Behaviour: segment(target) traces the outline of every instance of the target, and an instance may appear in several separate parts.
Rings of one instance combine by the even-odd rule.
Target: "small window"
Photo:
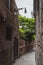
[[[10,0],[7,0],[6,4],[7,2],[7,7],[10,11]]]
[[[37,10],[39,10],[39,0],[37,0]]]
[[[9,11],[10,9],[10,0],[9,1]]]
[[[1,0],[2,4],[4,4],[4,6],[10,10],[11,0]]]
[[[34,9],[35,11],[36,9],[36,0],[34,0],[34,5],[33,3]]]
[[[34,5],[34,10],[37,10],[35,9],[39,10],[39,0],[34,0],[34,4],[33,7]]]
[[[6,27],[6,40],[12,40],[12,29],[10,27]]]

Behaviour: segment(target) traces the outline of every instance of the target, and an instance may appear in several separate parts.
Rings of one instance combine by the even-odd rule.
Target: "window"
[[[10,11],[10,0],[7,0],[7,7]]]
[[[37,10],[39,10],[39,0],[37,0]]]
[[[9,11],[10,9],[10,0],[9,1]]]
[[[4,4],[4,6],[8,8],[10,11],[10,8],[11,0],[1,0],[2,4]]]
[[[9,10],[10,8],[10,4],[11,0],[1,0],[2,4],[4,4],[4,6],[6,6]]]
[[[34,0],[34,10],[37,10],[35,9],[39,10],[39,0]]]
[[[12,40],[12,29],[11,28],[7,26],[6,29],[6,40]]]
[[[33,3],[34,9],[35,11],[36,9],[36,0],[34,0],[34,5]]]

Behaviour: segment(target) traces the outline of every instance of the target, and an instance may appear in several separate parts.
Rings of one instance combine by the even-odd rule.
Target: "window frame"
[[[10,26],[6,26],[6,35],[5,36],[6,40],[12,41],[12,28]]]

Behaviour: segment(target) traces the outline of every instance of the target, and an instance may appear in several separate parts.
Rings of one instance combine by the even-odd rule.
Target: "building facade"
[[[36,44],[35,57],[37,65],[43,65],[43,0],[34,0],[34,16],[36,20]]]
[[[18,16],[17,11],[15,15],[14,13],[15,11],[15,7],[17,10],[17,7],[15,1],[16,0],[0,0],[0,65],[12,65],[14,61],[18,56],[18,45],[19,35],[18,28],[19,30],[18,21]]]

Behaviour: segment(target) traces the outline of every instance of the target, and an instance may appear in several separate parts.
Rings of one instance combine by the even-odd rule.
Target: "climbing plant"
[[[18,17],[19,21],[19,27],[20,37],[26,40],[32,41],[30,40],[35,39],[35,19],[33,18],[28,18],[21,16]]]

